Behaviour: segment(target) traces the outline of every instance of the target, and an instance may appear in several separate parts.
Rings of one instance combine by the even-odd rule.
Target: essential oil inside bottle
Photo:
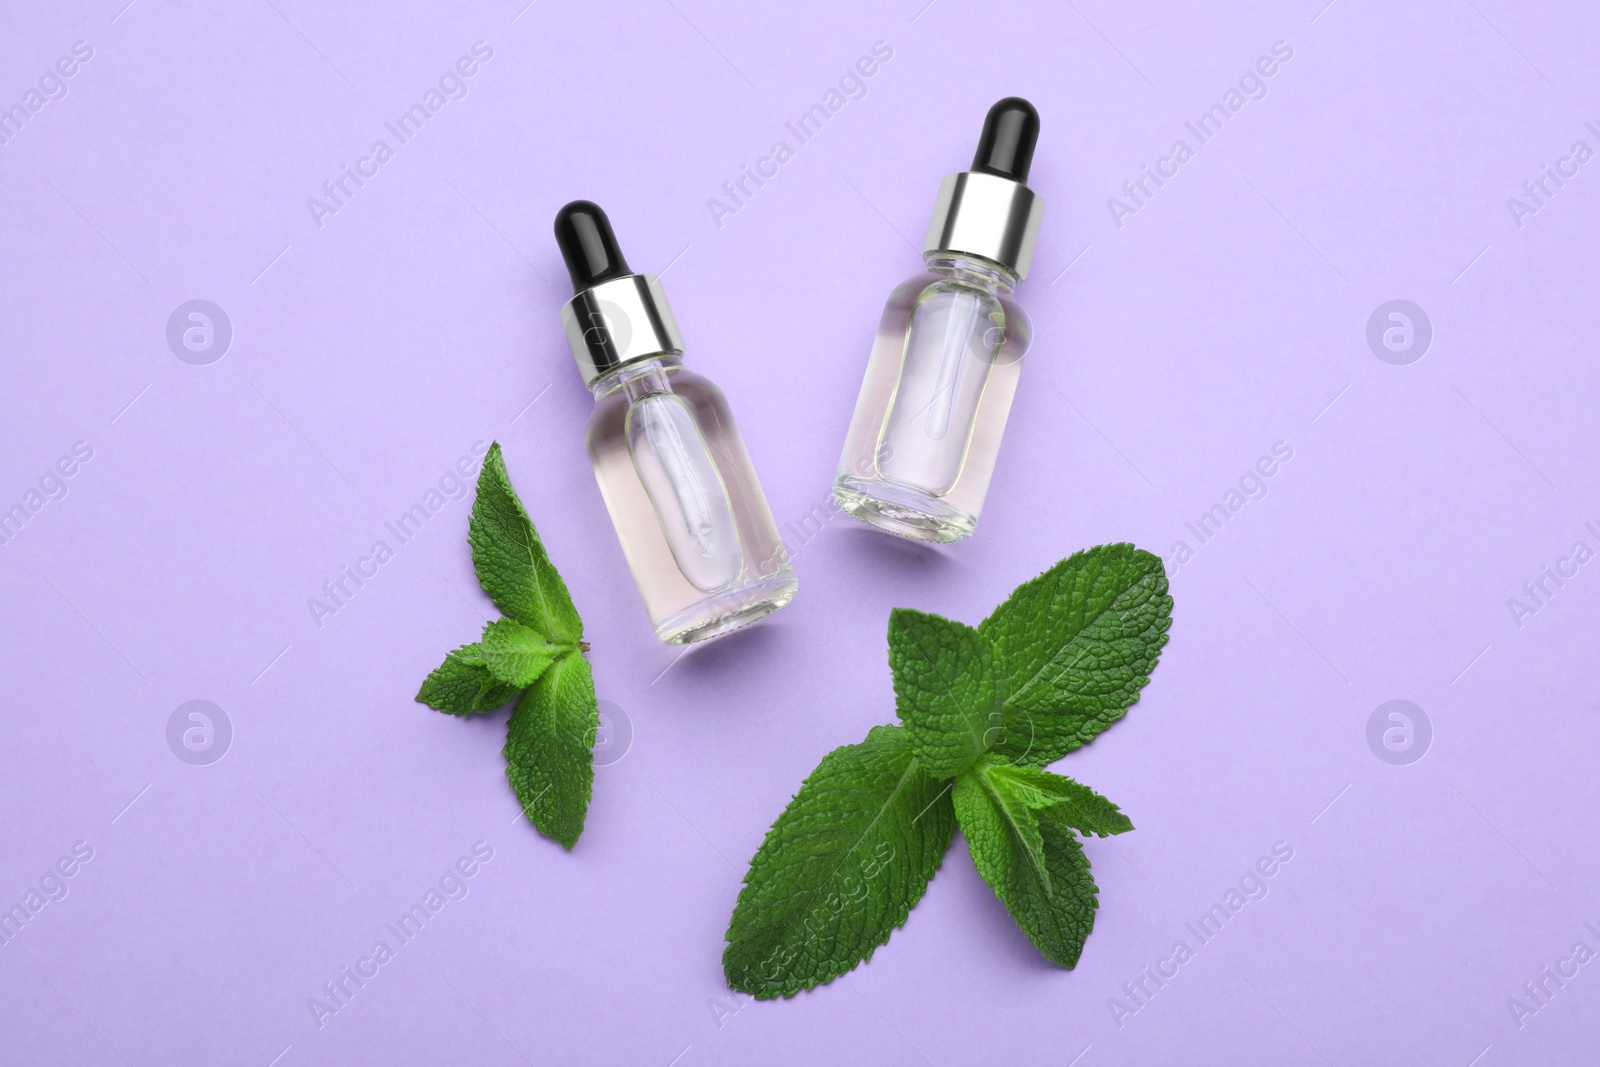
[[[881,320],[835,482],[834,497],[850,515],[889,532],[926,541],[954,543],[971,535],[981,513],[1031,333],[1027,317],[1009,296],[1029,270],[1044,205],[1026,184],[1038,135],[1038,115],[1026,100],[1007,97],[989,111],[971,170],[944,178],[925,243],[925,270],[892,292]]]
[[[683,342],[658,279],[630,271],[603,210],[585,200],[563,207],[554,228],[577,294],[561,309],[568,340],[596,404],[587,428],[587,445],[599,487],[658,638],[670,644],[686,644],[726,634],[785,606],[799,586],[728,404],[714,384],[682,367]]]

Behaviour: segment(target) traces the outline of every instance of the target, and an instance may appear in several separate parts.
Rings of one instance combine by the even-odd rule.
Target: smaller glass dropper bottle
[[[834,495],[843,510],[866,523],[895,534],[931,542],[956,542],[972,535],[982,509],[1031,334],[1029,320],[1009,296],[1029,270],[1045,205],[1026,184],[1039,131],[1039,116],[1028,101],[1013,96],[997,102],[988,113],[971,170],[947,176],[941,185],[922,254],[928,269],[894,290],[883,314],[836,477]]]
[[[713,639],[788,605],[799,585],[727,402],[715,385],[682,367],[683,341],[658,279],[630,271],[605,213],[592,202],[576,201],[563,207],[555,219],[555,233],[576,293],[560,312],[579,370],[597,402],[587,426],[587,446],[599,487],[658,638],[671,645]]]

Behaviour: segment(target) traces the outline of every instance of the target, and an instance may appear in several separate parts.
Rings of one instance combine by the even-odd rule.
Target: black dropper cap
[[[631,274],[605,212],[596,204],[582,199],[566,204],[557,214],[554,226],[555,235],[576,293],[604,282]]]
[[[1040,129],[1039,115],[1029,101],[1019,97],[1008,97],[995,103],[987,114],[971,170],[1026,184]]]

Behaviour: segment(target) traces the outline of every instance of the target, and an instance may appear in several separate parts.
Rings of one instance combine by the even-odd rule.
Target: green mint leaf
[[[1021,586],[975,630],[933,615],[896,609],[889,627],[890,660],[901,727],[875,727],[863,743],[833,750],[803,784],[753,858],[726,935],[724,970],[730,986],[762,998],[791,995],[841,975],[871,956],[905,920],[939,866],[956,822],[962,827],[977,868],[1031,941],[1053,962],[1073,967],[1093,926],[1098,894],[1077,834],[1112,835],[1133,827],[1116,805],[1080,783],[1041,769],[1110,726],[1137,700],[1167,639],[1172,603],[1160,559],[1123,543],[1082,551]]]
[[[415,699],[439,711],[459,715],[468,715],[493,711],[510,702],[522,687],[507,683],[492,672],[484,663],[482,645],[469,644],[449,653],[443,663],[424,680]]]
[[[563,581],[552,565],[532,523],[510,483],[499,444],[494,441],[485,458],[469,523],[469,535],[474,565],[482,587],[505,614],[558,644],[575,644],[582,639],[582,623]]]
[[[485,457],[469,522],[469,540],[479,581],[507,617],[486,624],[481,641],[455,650],[424,682],[416,699],[442,711],[463,715],[496,710],[521,693],[509,721],[504,753],[507,776],[530,822],[570,850],[581,834],[592,791],[594,742],[600,719],[579,615],[510,482],[499,444],[494,442]]]
[[[580,835],[591,796],[593,776],[592,751],[599,722],[598,708],[589,664],[580,651],[568,651],[555,660],[524,693],[511,715],[504,752],[508,777],[528,818],[541,831],[571,850]]]
[[[1130,819],[1111,801],[1071,778],[1030,767],[993,763],[984,765],[983,772],[990,781],[1014,797],[1029,809],[1081,833],[1105,837],[1134,829]]]
[[[976,762],[1001,735],[1000,715],[1005,693],[1005,670],[989,638],[969,626],[934,615],[898,607],[891,612],[888,629],[889,661],[893,676],[897,711],[910,733],[912,749],[926,772],[939,778],[955,777]]]
[[[946,784],[922,771],[905,729],[881,725],[872,729],[863,743],[837,748],[824,758],[774,824],[752,860],[729,925],[723,961],[728,985],[762,999],[791,995],[842,975],[866,959],[904,922],[938,868],[952,837],[955,822]]]
[[[956,780],[953,796],[958,821],[962,820],[964,812],[983,820],[970,832],[962,821],[963,832],[970,836],[975,831],[991,837],[996,830],[1017,848],[1017,858],[1031,864],[1034,876],[1046,896],[1051,895],[1050,874],[1045,862],[1043,841],[1038,819],[1026,793],[1015,788],[1008,777],[992,773],[997,768],[995,764],[986,761],[975,766]],[[991,824],[997,817],[999,826]]]
[[[552,644],[537,632],[512,619],[502,618],[486,624],[480,644],[479,660],[499,681],[523,688],[532,684],[558,656],[575,649],[575,645]]]
[[[1032,844],[1016,831],[1018,824],[1003,803],[1006,787],[990,788],[981,765],[958,779],[953,795],[953,806],[978,871],[1004,904],[1018,925],[1045,957],[1068,968],[1075,966],[1093,924],[1097,898],[1088,860],[1072,833],[1053,818],[1027,813],[1038,839],[1039,856],[1036,861]]]
[[[1161,559],[1127,544],[1097,546],[1077,553],[1020,586],[978,628],[998,649],[1007,674],[1007,696],[1002,713],[1003,738],[994,747],[994,753],[1018,764],[1041,767],[1089,741],[1126,713],[1147,681],[1166,642],[1172,604]]]

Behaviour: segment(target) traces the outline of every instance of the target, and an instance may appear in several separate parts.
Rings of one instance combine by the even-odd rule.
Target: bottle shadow
[[[878,572],[897,577],[928,578],[948,570],[956,563],[945,547],[888,534],[859,525],[855,525],[842,531],[842,536],[852,552],[866,559]]]
[[[755,623],[712,640],[687,646],[671,670],[694,676],[704,677],[723,674],[728,670],[758,662],[769,656],[780,641],[781,631],[768,620],[760,620]]]

